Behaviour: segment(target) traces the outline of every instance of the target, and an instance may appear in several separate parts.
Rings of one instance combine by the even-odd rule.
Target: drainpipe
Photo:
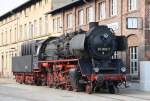
[[[76,8],[75,6],[73,10],[75,15],[74,16],[74,23],[75,21],[74,25],[74,29],[76,32],[76,25],[77,27],[76,19],[77,15],[76,12]]]
[[[120,32],[121,30],[121,35],[123,35],[123,0],[121,0],[121,29]]]
[[[65,20],[65,13],[63,9],[62,13],[61,17],[62,15],[62,34],[66,33],[65,32],[65,28],[64,24]]]
[[[120,27],[120,32],[122,37],[123,33],[123,0],[121,0],[121,16],[120,14],[121,18],[119,19],[121,19],[120,24],[121,22]],[[121,52],[121,58],[123,58],[123,52]],[[126,53],[126,57],[125,58],[127,57],[127,51]],[[124,60],[126,61],[126,59]],[[126,62],[126,63],[127,63],[128,62]]]

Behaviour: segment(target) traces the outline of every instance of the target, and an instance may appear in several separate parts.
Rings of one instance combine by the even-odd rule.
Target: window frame
[[[127,17],[126,20],[126,29],[138,29],[138,17]],[[132,27],[132,28],[128,26],[128,20],[131,19],[137,19],[137,27],[135,28],[136,27]],[[133,25],[132,24],[132,26],[133,26]]]
[[[78,10],[78,24],[80,26],[84,25],[84,10],[83,9]],[[82,24],[81,21],[82,21]],[[80,15],[80,14],[82,14]],[[81,19],[83,19],[81,20]],[[82,12],[82,13],[81,13]]]
[[[43,20],[41,16],[39,19],[39,34],[42,35],[43,30],[42,26],[43,22],[42,20]]]
[[[138,46],[131,46],[129,47],[129,51],[130,65],[130,74],[133,75],[137,75],[139,71],[138,60],[138,54],[139,56],[138,51]],[[136,64],[136,65],[135,66],[135,64]],[[134,69],[134,70],[133,71],[133,69]]]
[[[39,6],[42,6],[42,1],[43,0],[39,1]]]
[[[49,25],[48,20],[48,15],[45,15],[45,34],[48,34],[48,29]]]
[[[117,0],[116,1],[116,9],[115,10],[117,11],[114,11],[114,7],[115,9],[113,2],[114,4],[114,0],[109,0],[109,5],[110,15],[111,17],[119,15],[118,14],[118,4]]]
[[[5,34],[5,44],[8,44],[8,34],[7,29],[6,27]]]
[[[25,39],[29,38],[28,37],[27,32],[28,34],[27,29],[27,24],[24,24],[24,31]]]
[[[33,31],[34,29],[34,34],[37,35],[38,28],[37,25],[37,20],[35,18],[34,23],[34,27]]]
[[[55,17],[53,20],[53,32],[57,32],[57,19]]]
[[[62,20],[61,17],[57,17],[56,20],[57,18],[57,32],[60,32],[61,30],[62,25],[61,20]]]
[[[17,42],[17,27],[15,27],[14,30],[14,42]]]
[[[86,23],[89,24],[90,22],[94,22],[94,9],[92,5],[89,6],[86,8]],[[92,8],[93,12],[91,12],[91,13],[93,13],[93,14],[90,14],[90,8]],[[92,15],[92,18],[88,16]],[[92,19],[93,21],[90,21]]]
[[[48,2],[48,0],[45,0],[45,4],[49,3]]]
[[[19,26],[19,36],[18,34],[19,40],[20,40],[24,39],[20,36],[23,35],[23,27],[21,23]]]
[[[29,27],[28,25],[29,30],[28,34],[29,32],[28,37],[30,40],[32,37],[32,30],[31,32],[32,28],[31,25],[32,27],[32,22],[29,22]]]
[[[10,28],[9,30],[10,36],[9,38],[11,44],[12,42],[12,36],[11,38],[12,34],[12,29]]]
[[[53,19],[53,32],[60,32],[61,30],[62,24],[61,20],[63,19],[59,16],[58,16],[54,18]]]
[[[131,0],[127,0],[127,8],[129,12],[132,11],[137,10],[137,0],[136,0],[136,4],[134,6],[136,5],[136,8],[133,7],[132,9],[133,4],[131,3],[135,2]]]
[[[106,1],[102,1],[98,3],[98,15],[99,13],[98,19],[101,20],[106,19]],[[101,13],[100,8],[102,5],[100,4],[104,3],[105,7],[104,5],[105,13],[104,17],[101,17]],[[100,5],[101,5],[101,6],[100,7]]]
[[[73,14],[72,13],[68,13],[67,16],[67,29],[69,29],[73,28]],[[70,18],[70,16],[71,16],[71,17]]]

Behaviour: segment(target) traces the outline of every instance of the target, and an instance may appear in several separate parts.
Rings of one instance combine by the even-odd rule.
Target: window
[[[36,3],[32,6],[34,6],[34,11],[36,8]]]
[[[28,36],[27,35],[27,24],[25,24],[24,27],[24,32],[25,38],[26,40]]]
[[[2,31],[1,35],[2,33],[2,39],[1,37],[2,44],[3,46],[4,42],[4,35]]]
[[[5,20],[5,23],[7,23],[8,19],[7,21],[7,17]]]
[[[99,19],[105,19],[106,15],[106,13],[105,2],[101,2],[100,4],[99,2]]]
[[[22,30],[22,25],[20,25],[19,28],[19,36],[18,34],[19,40],[22,39],[23,39],[22,36],[23,35]]]
[[[3,37],[4,39],[3,40],[5,45],[6,43],[6,31],[3,32]]]
[[[9,38],[11,44],[12,41],[12,30],[10,28],[10,33]]]
[[[6,36],[4,29],[3,31],[3,46],[5,43],[5,34]]]
[[[42,18],[40,18],[39,21],[39,33],[42,34]]]
[[[33,38],[33,28],[34,28],[32,23],[31,26],[31,38]]]
[[[94,14],[93,7],[88,7],[87,10],[87,23],[95,21],[94,20]]]
[[[7,56],[8,52],[6,52],[5,57],[6,61],[5,59],[5,67],[6,65],[5,69],[7,70],[8,66],[7,68],[7,64],[8,56],[7,58],[8,54]]]
[[[59,16],[57,19],[57,30],[60,31],[62,26],[61,25],[61,18]]]
[[[29,8],[29,11],[31,11],[31,5]]]
[[[39,1],[39,6],[42,6],[42,1],[43,0]]]
[[[130,29],[134,29],[138,28],[138,19],[136,18],[129,17],[131,18],[127,18],[127,28]]]
[[[37,32],[37,20],[34,20],[34,33],[36,36]]]
[[[78,13],[79,19],[78,17],[79,21],[78,19],[79,23],[78,21],[79,25],[83,25],[84,23],[84,14],[83,10],[80,10]]]
[[[45,19],[45,34],[48,34],[48,16],[46,14]]]
[[[8,38],[8,44],[12,43],[11,42],[11,37],[12,39],[11,34],[11,29],[8,29],[8,30],[7,34],[8,32],[7,40]]]
[[[17,28],[15,28],[14,31],[14,42],[18,41],[17,40]]]
[[[56,32],[57,30],[57,19],[53,19],[53,32]]]
[[[56,32],[60,31],[61,27],[62,27],[61,24],[61,19],[62,18],[58,17],[54,19],[53,20],[53,31]]]
[[[27,17],[27,9],[25,9],[24,12],[25,17]]]
[[[48,0],[45,0],[45,4],[48,3]]]
[[[6,28],[5,35],[5,42],[7,45],[8,39],[8,35],[7,30]]]
[[[73,26],[73,21],[72,16],[73,18],[72,13],[71,13],[67,15],[67,28],[72,28]]]
[[[34,28],[32,23],[31,26],[31,38],[33,38],[33,28]]]
[[[33,25],[30,21],[29,23],[29,38],[32,38],[33,36]]]
[[[136,10],[137,8],[137,0],[128,0],[128,11]]]
[[[27,39],[29,39],[30,38],[31,30],[30,31],[31,26],[31,22],[29,22],[27,29]]]
[[[133,75],[137,75],[138,73],[138,50],[137,46],[131,46],[133,47],[129,47],[130,53],[130,73]]]
[[[117,15],[117,0],[110,0],[110,15],[113,16]]]

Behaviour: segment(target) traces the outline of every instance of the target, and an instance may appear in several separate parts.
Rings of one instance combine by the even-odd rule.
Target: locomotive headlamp
[[[124,67],[122,67],[121,70],[121,72],[126,72],[126,68]]]
[[[97,72],[95,73],[99,72],[99,68],[98,67],[96,67],[92,69],[95,71],[93,72]]]

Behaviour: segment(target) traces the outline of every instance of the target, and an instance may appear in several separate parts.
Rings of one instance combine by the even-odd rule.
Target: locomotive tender
[[[111,59],[115,51],[125,51],[127,47],[127,41],[125,36],[115,36],[113,30],[104,25],[100,25],[96,22],[91,22],[89,26],[89,31],[84,31],[80,30],[76,32],[66,34],[59,37],[50,37],[45,40],[38,40],[22,44],[21,52],[22,56],[14,57],[12,63],[12,67],[13,73],[17,82],[22,83],[28,84],[45,85],[52,87],[71,90],[80,91],[85,91],[89,93],[102,89],[107,89],[111,93],[115,93],[117,88],[119,84],[125,81],[125,75],[126,69],[121,59]]]

